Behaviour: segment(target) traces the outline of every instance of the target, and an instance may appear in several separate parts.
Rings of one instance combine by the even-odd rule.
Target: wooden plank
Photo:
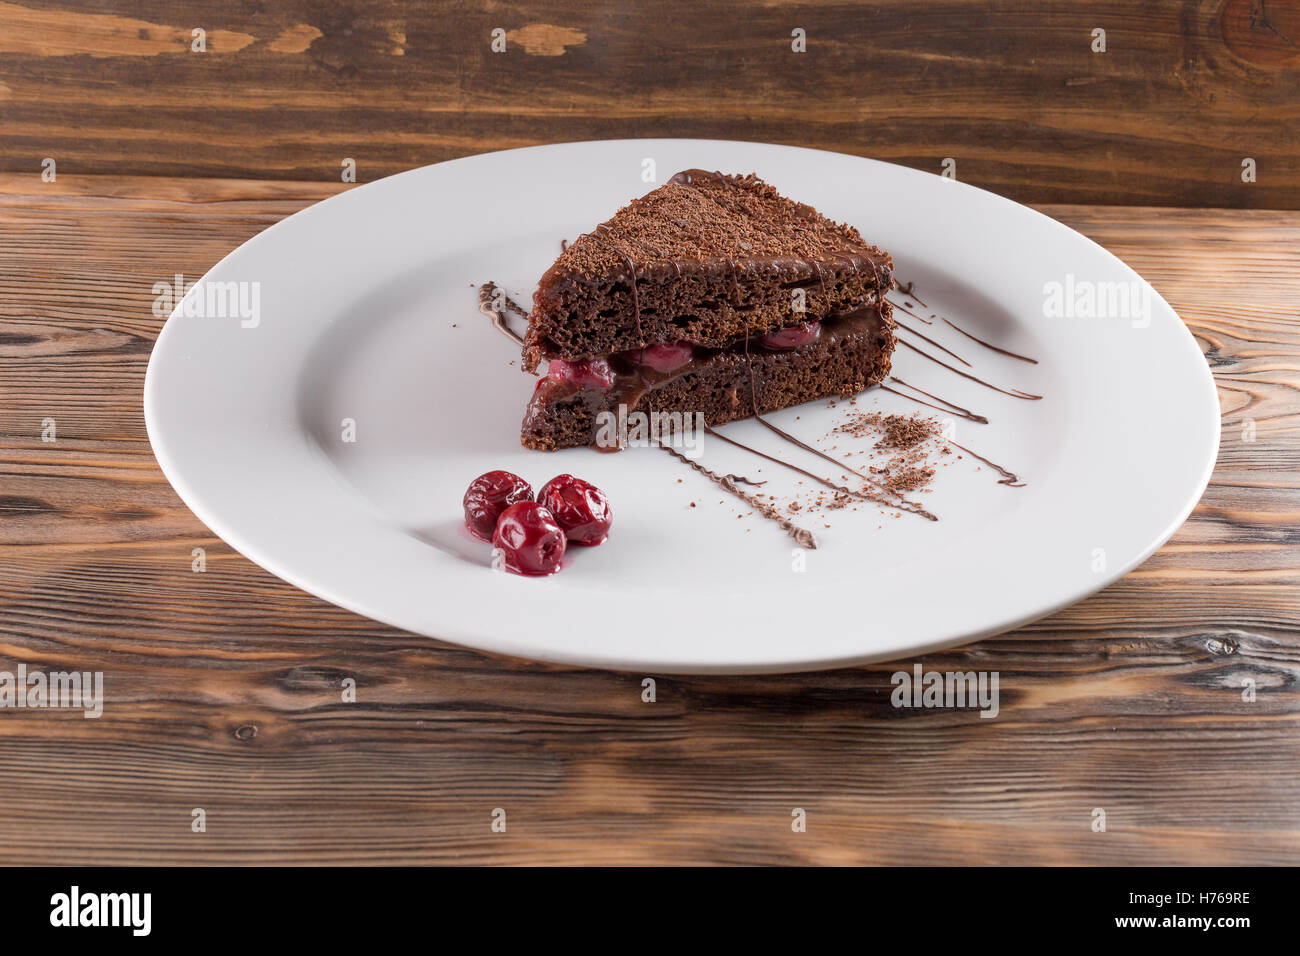
[[[894,664],[783,678],[659,677],[655,704],[641,701],[641,677],[495,658],[399,632],[330,606],[270,576],[215,539],[181,504],[151,459],[139,404],[144,368],[161,320],[151,314],[152,284],[178,270],[196,277],[239,242],[339,185],[123,178],[0,176],[0,668],[104,670],[109,700],[99,720],[65,712],[0,709],[0,862],[938,863],[1295,863],[1300,860],[1300,556],[1295,529],[1300,521],[1300,321],[1300,213],[1054,206],[1042,210],[1098,239],[1150,279],[1186,320],[1211,357],[1224,407],[1223,450],[1206,498],[1170,543],[1118,584],[1027,629],[923,659],[927,670],[998,670],[1002,713],[894,710],[889,701]],[[808,810],[808,832],[791,833],[791,808]],[[40,441],[42,418],[57,418],[58,442]],[[208,811],[207,833],[190,832],[192,808]],[[491,832],[491,811],[506,808],[508,832]],[[1107,810],[1107,833],[1091,831],[1093,808]],[[343,703],[341,681],[357,680],[358,701]],[[192,548],[206,549],[206,571],[191,570]],[[1242,418],[1255,419],[1255,441],[1243,440]],[[1253,703],[1241,699],[1246,677],[1258,687]]]
[[[1113,0],[982,3],[977,0],[772,2],[748,6],[740,17],[731,5],[667,0],[652,4],[516,3],[486,7],[463,0],[421,4],[374,0],[343,6],[294,0],[251,8],[209,0],[0,0],[0,170],[38,172],[47,156],[65,173],[189,175],[338,181],[342,159],[354,158],[362,182],[422,164],[494,149],[570,140],[662,136],[712,137],[813,145],[939,171],[945,157],[956,160],[957,177],[1023,201],[1271,208],[1299,207],[1300,5],[1258,0]],[[505,52],[491,52],[493,29],[506,30]],[[1241,181],[1246,157],[1257,163],[1257,182]],[[204,52],[192,51],[194,28],[206,29]],[[1095,29],[1105,30],[1106,52],[1093,52]],[[806,52],[792,50],[794,30],[805,31]]]

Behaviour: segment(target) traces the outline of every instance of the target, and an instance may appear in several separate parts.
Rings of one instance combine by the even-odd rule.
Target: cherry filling
[[[689,363],[694,357],[695,351],[694,346],[688,342],[681,341],[672,343],[652,345],[644,348],[623,353],[629,362],[636,365],[646,367],[661,373],[670,373]]]
[[[613,386],[614,373],[608,361],[602,358],[596,358],[573,362],[557,358],[550,360],[548,368],[548,378],[560,381],[567,381],[579,386],[603,390]]]
[[[821,331],[821,322],[816,320],[811,320],[797,325],[784,328],[764,335],[761,341],[764,347],[774,350],[788,350],[807,344],[818,338]]]
[[[578,386],[602,391],[612,388],[618,374],[640,368],[667,375],[678,371],[699,358],[714,354],[718,349],[710,349],[684,341],[649,345],[643,348],[619,352],[608,358],[599,357],[573,361],[556,358],[550,360],[546,380],[571,383]],[[765,334],[760,339],[761,346],[769,350],[782,351],[800,347],[816,340],[821,335],[821,321],[810,320]],[[742,345],[738,344],[730,348],[738,351]]]

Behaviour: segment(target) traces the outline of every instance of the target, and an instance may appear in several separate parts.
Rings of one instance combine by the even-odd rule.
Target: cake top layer
[[[689,169],[672,177],[667,183],[624,207],[611,219],[571,243],[541,280],[592,279],[626,271],[630,262],[638,273],[660,263],[787,261],[828,262],[845,257],[883,263],[889,261],[881,250],[866,243],[856,228],[831,221],[810,206],[787,199],[754,174],[739,176]]]

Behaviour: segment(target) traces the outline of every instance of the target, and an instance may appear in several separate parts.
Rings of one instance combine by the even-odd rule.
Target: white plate
[[[156,457],[183,500],[217,534],[263,568],[326,600],[397,627],[493,652],[649,673],[793,671],[904,657],[1013,628],[1091,594],[1133,569],[1175,531],[1200,497],[1216,458],[1220,410],[1203,354],[1174,311],[1127,266],[1088,239],[1033,211],[973,187],[902,167],[823,151],[734,142],[634,140],[567,144],[487,154],[419,169],[349,191],[288,218],[227,255],[202,281],[213,283],[258,283],[259,313],[226,307],[228,317],[171,315],[152,353],[145,388],[146,421]],[[821,547],[802,556],[783,533],[659,450],[530,452],[518,445],[519,422],[534,380],[520,373],[517,353],[477,312],[474,284],[494,279],[524,303],[560,247],[653,186],[641,179],[651,159],[660,182],[680,168],[756,172],[785,194],[852,224],[894,256],[900,279],[913,281],[927,308],[1006,348],[1039,358],[1037,367],[989,352],[938,322],[923,331],[971,361],[982,377],[1046,396],[1031,403],[988,391],[900,347],[894,369],[901,378],[990,417],[989,426],[958,420],[956,440],[1019,473],[1027,486],[1009,489],[969,458],[942,469],[925,503],[941,521],[846,511],[810,521]],[[491,571],[489,549],[462,531],[459,504],[469,479],[496,467],[518,472],[537,486],[559,472],[575,472],[607,490],[616,516],[610,541],[597,549],[572,549],[560,574],[535,580]],[[1045,289],[1049,283],[1137,283],[1150,308],[1114,318],[1050,316]],[[818,401],[771,417],[802,437],[819,440],[847,411]],[[703,449],[707,465],[793,487],[781,470],[714,441]],[[818,468],[751,421],[727,426],[729,434]],[[920,407],[875,389],[859,399],[859,408],[912,412]],[[355,442],[343,441],[344,419],[355,421]]]

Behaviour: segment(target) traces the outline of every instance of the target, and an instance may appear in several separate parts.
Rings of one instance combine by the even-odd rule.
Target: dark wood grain
[[[1185,526],[1143,566],[1097,596],[1015,633],[923,659],[926,669],[999,670],[1002,715],[893,709],[889,665],[783,678],[659,677],[657,703],[641,702],[641,675],[614,674],[495,658],[406,634],[329,606],[262,571],[210,535],[177,499],[150,456],[139,400],[146,360],[161,321],[151,314],[152,284],[179,270],[196,276],[237,244],[286,214],[339,188],[322,184],[64,177],[49,185],[30,175],[0,178],[0,668],[104,670],[109,700],[97,721],[66,712],[0,710],[0,862],[940,863],[1300,863],[1300,397],[1300,213],[1047,207],[1043,210],[1101,241],[1154,282],[1190,325],[1213,363],[1224,408],[1223,450],[1208,493]],[[207,833],[190,832],[192,808],[207,810]],[[791,832],[793,807],[808,810],[808,832]],[[39,440],[45,417],[57,419],[57,443]],[[508,811],[506,834],[489,829],[495,807]],[[1090,830],[1094,807],[1107,810],[1107,833]],[[191,571],[192,548],[207,549],[207,571]],[[357,680],[357,702],[341,701],[343,678]],[[1255,442],[1242,441],[1242,418],[1256,420]],[[1256,680],[1257,700],[1242,701],[1243,679]],[[1240,284],[1225,296],[1222,276]]]
[[[488,150],[568,140],[661,136],[714,137],[819,146],[939,171],[944,158],[956,159],[957,177],[1023,201],[1130,203],[1245,208],[1300,208],[1300,5],[1282,0],[1042,0],[1038,2],[835,0],[737,5],[688,1],[511,3],[286,0],[271,5],[247,0],[0,0],[0,170],[37,171],[48,156],[66,173],[192,175],[339,181],[341,160],[353,157],[361,182],[430,162]],[[206,52],[191,52],[191,30],[207,30]],[[1244,158],[1257,161],[1257,182],[1241,182]],[[490,50],[495,28],[508,31],[505,53]],[[1106,53],[1093,53],[1093,29],[1106,30]],[[795,28],[806,31],[806,53],[791,51]]]

